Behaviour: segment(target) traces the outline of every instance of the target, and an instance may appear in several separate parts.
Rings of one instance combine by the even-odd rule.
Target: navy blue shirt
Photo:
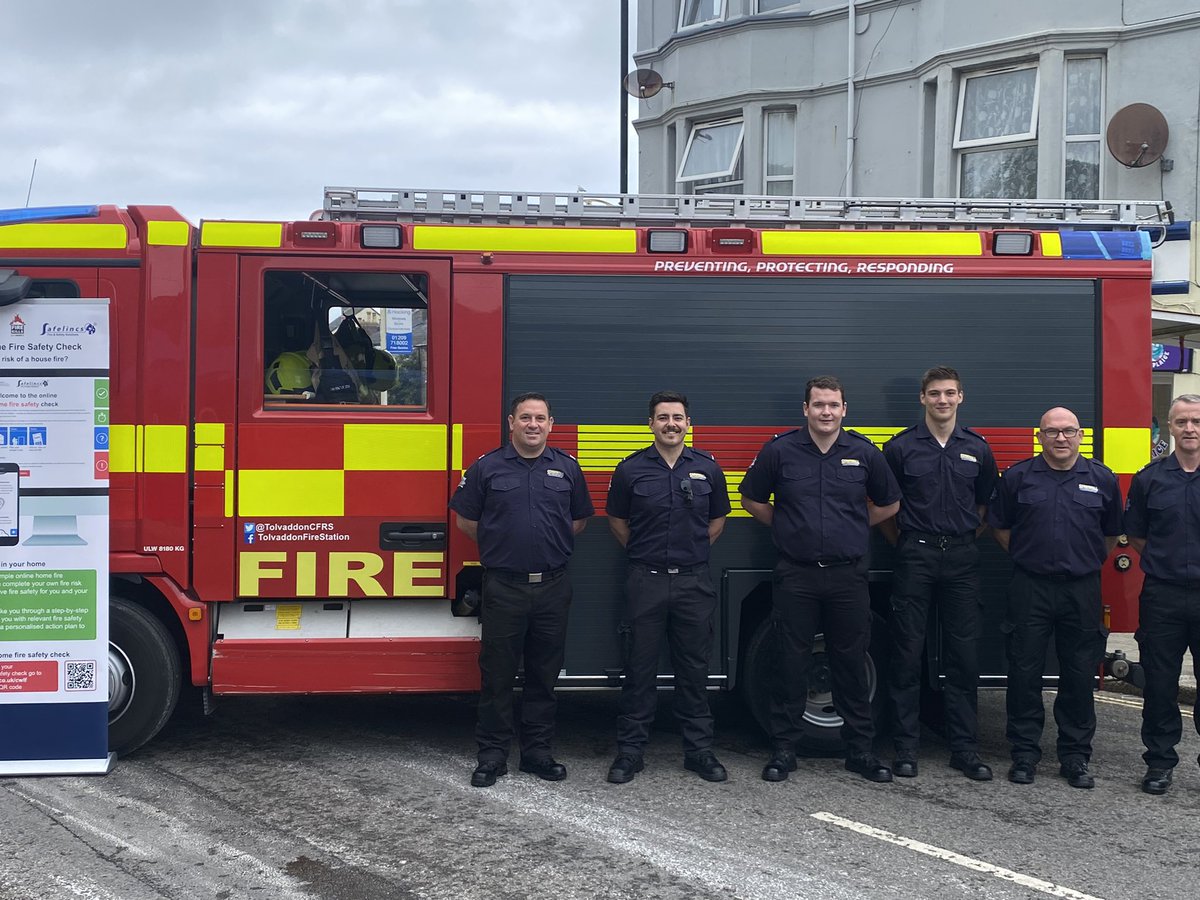
[[[708,527],[711,520],[726,516],[731,510],[724,474],[712,456],[701,450],[685,447],[673,468],[668,466],[655,446],[652,445],[629,456],[616,467],[609,487],[606,506],[608,515],[628,521],[630,532],[626,550],[631,560],[653,566],[692,566],[707,562],[709,555]]]
[[[1144,539],[1146,544],[1141,556],[1141,568],[1149,576],[1172,582],[1200,582],[1200,472],[1189,473],[1182,469],[1176,455],[1172,454],[1153,460],[1133,476],[1124,518],[1125,533],[1130,537]]]
[[[982,436],[960,425],[954,428],[944,448],[923,421],[901,432],[884,445],[883,453],[901,488],[902,505],[898,515],[900,531],[915,531],[941,535],[964,535],[976,531],[980,524],[979,508],[989,503],[998,478],[997,467],[990,447]]]
[[[481,457],[468,469],[449,504],[450,508],[466,519],[478,522],[477,536],[481,562],[485,568],[497,568],[527,573],[550,571],[566,566],[574,547],[573,521],[593,516],[594,510],[580,466],[573,456],[549,446],[534,460],[526,460],[510,443]]]
[[[814,443],[807,426],[781,434],[766,443],[741,482],[740,493],[753,501],[766,503],[774,493],[773,536],[777,548],[785,556],[800,563],[853,559],[866,555],[869,535],[868,499],[877,506],[887,506],[900,500],[900,489],[881,452],[863,435],[843,428],[828,452],[823,454]]]
[[[1015,564],[1033,574],[1081,577],[1098,571],[1109,555],[1105,537],[1122,534],[1121,512],[1122,502],[1118,478],[1102,463],[1080,456],[1071,469],[1062,471],[1051,468],[1042,456],[1038,455],[1014,465],[1003,474],[988,512],[988,521],[994,528],[1011,531],[1009,553]]]

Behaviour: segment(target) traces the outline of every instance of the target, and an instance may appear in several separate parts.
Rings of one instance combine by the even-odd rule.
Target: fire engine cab
[[[0,268],[28,278],[22,297],[106,298],[111,302],[110,555],[110,748],[127,753],[151,739],[170,717],[184,684],[213,696],[254,693],[461,692],[478,689],[478,622],[470,602],[481,582],[476,546],[449,524],[447,501],[469,463],[506,440],[506,398],[532,389],[550,397],[556,420],[551,443],[578,456],[600,515],[614,465],[651,441],[643,404],[656,389],[681,389],[691,398],[694,444],[715,454],[734,489],[763,441],[799,422],[804,381],[833,373],[846,384],[850,426],[879,443],[919,419],[919,375],[933,364],[953,365],[966,379],[961,420],[988,437],[1002,469],[1038,451],[1033,432],[1046,407],[1068,405],[1085,425],[1083,453],[1099,457],[1127,482],[1150,454],[1151,232],[1169,217],[1163,203],[619,196],[331,188],[311,221],[202,221],[197,227],[166,206],[50,208],[0,224]],[[765,638],[774,554],[769,533],[737,509],[712,555],[721,595],[709,684],[715,689],[741,688],[751,709],[762,716],[771,655]],[[603,527],[580,536],[571,565],[575,588],[562,686],[617,686],[623,669],[618,625],[624,554]],[[1004,661],[999,629],[1009,565],[1000,549],[984,539],[984,684],[1003,685]],[[1103,575],[1113,628],[1134,630],[1140,574],[1121,547]],[[880,700],[886,645],[890,550],[877,540],[870,567],[876,622],[871,673]],[[836,745],[839,727],[818,642],[807,715],[812,745]],[[935,700],[942,670],[936,627],[927,648],[929,697]]]

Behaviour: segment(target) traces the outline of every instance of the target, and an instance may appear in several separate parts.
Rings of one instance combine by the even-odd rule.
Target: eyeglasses
[[[1071,427],[1067,428],[1052,428],[1040,429],[1040,434],[1052,440],[1057,439],[1060,435],[1069,439],[1073,438],[1080,434],[1082,429],[1078,428]]]

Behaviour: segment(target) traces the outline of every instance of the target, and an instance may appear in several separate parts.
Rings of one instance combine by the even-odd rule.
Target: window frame
[[[990,147],[1003,144],[1036,143],[1038,135],[1041,81],[1040,65],[1036,62],[1015,64],[969,72],[960,73],[953,149],[960,150],[983,147]],[[994,137],[976,138],[964,140],[960,138],[966,99],[968,83],[974,79],[1009,73],[1031,69],[1035,72],[1033,96],[1027,130]]]
[[[714,22],[724,21],[727,14],[728,0],[718,0],[718,10],[713,17],[690,23],[684,23],[684,16],[688,6],[689,0],[680,0],[679,11],[677,18],[677,32],[683,32],[706,26]]]
[[[1104,152],[1105,136],[1103,129],[1105,118],[1106,90],[1106,58],[1103,53],[1071,54],[1064,58],[1063,73],[1063,121],[1062,126],[1063,142],[1062,165],[1062,194],[1065,199],[1096,200],[1103,196],[1104,186]],[[1067,76],[1067,69],[1072,62],[1091,61],[1098,61],[1100,66],[1098,108],[1099,112],[1097,120],[1102,130],[1094,133],[1080,134],[1069,134],[1067,130],[1068,92],[1069,80]],[[1067,198],[1067,180],[1068,150],[1071,143],[1085,143],[1096,144],[1098,151],[1097,196],[1093,198]]]
[[[797,110],[793,107],[780,107],[763,111],[763,195],[780,196],[795,196]],[[792,119],[791,128],[791,157],[789,161],[790,171],[785,175],[769,175],[770,163],[769,155],[771,143],[771,132],[770,125],[772,116],[778,116],[791,114]],[[771,195],[769,185],[786,181],[792,184],[792,190],[783,195]]]
[[[739,114],[735,116],[692,123],[686,144],[677,167],[675,180],[677,184],[693,185],[697,182],[710,179],[727,178],[734,174],[741,159],[745,137],[745,117]],[[726,168],[685,176],[683,172],[698,133],[705,129],[734,124],[740,125],[738,136],[729,159],[729,164]]]

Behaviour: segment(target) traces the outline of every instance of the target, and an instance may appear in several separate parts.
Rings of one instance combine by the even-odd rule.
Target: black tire
[[[175,644],[164,625],[153,615],[142,607],[121,597],[112,596],[109,608],[109,750],[123,756],[142,746],[157,734],[172,715],[178,699],[182,678],[181,661]]]
[[[843,721],[834,709],[829,688],[829,671],[825,655],[823,635],[817,635],[814,641],[813,665],[810,675],[809,699],[805,714],[804,729],[798,749],[817,754],[836,754],[845,751],[840,731]],[[744,650],[740,688],[743,701],[762,730],[769,735],[769,702],[772,680],[777,672],[774,643],[771,639],[771,624],[769,616],[755,628]],[[873,614],[871,646],[867,661],[872,709],[877,735],[883,734],[887,725],[886,708],[887,636],[883,619]]]

